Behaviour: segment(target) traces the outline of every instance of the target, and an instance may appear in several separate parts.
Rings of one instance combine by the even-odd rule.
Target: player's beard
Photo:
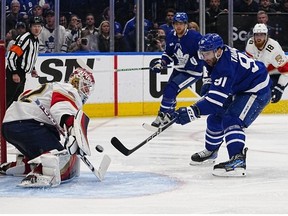
[[[214,58],[206,60],[205,61],[208,65],[212,67],[216,64],[217,60],[215,56]]]
[[[258,49],[262,49],[265,43],[265,40],[264,40],[256,39],[258,40],[254,40],[255,45]]]
[[[182,37],[183,36],[186,30],[186,28],[182,29],[184,28],[180,29],[179,27],[179,29],[175,29],[176,33],[179,38],[179,36]]]

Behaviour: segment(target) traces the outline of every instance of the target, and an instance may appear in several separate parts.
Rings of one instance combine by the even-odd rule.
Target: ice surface
[[[277,214],[288,213],[288,119],[288,115],[261,115],[246,131],[246,145],[249,149],[247,153],[247,176],[240,178],[224,178],[212,176],[212,165],[194,166],[189,165],[191,154],[203,149],[204,132],[206,127],[205,117],[185,126],[174,125],[129,156],[124,156],[110,144],[110,140],[114,135],[128,148],[132,148],[144,140],[153,133],[146,130],[141,126],[143,122],[151,123],[155,117],[137,117],[99,118],[90,120],[88,135],[91,145],[92,155],[89,159],[95,167],[98,167],[104,153],[109,155],[112,161],[104,182],[97,182],[96,178],[83,163],[81,167],[81,176],[56,188],[44,189],[25,189],[15,186],[21,181],[21,177],[14,177],[0,176],[0,198],[1,214],[8,213],[21,213],[28,214],[33,213],[44,214],[67,213],[82,214],[86,213],[95,214],[112,213],[117,214],[132,213],[137,214],[178,213],[214,213],[218,214],[235,213],[273,213]],[[223,143],[216,162],[222,162],[228,159],[226,147]],[[95,145],[103,145],[105,151],[101,154],[95,150]],[[12,160],[15,156],[8,155],[8,159]]]

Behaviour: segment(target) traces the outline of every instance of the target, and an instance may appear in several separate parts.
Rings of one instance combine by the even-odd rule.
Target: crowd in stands
[[[28,21],[31,16],[37,16],[43,18],[43,30],[40,36],[40,53],[92,51],[106,52],[110,52],[110,18],[109,1],[103,1],[75,0],[71,1],[65,0],[60,1],[60,13],[59,28],[55,28],[54,0],[6,0],[6,45],[8,48],[18,35],[28,30],[29,25]],[[199,31],[199,1],[183,0],[166,0],[158,1],[146,0],[144,9],[145,13],[144,25],[145,43],[145,51],[163,51],[165,48],[165,37],[173,28],[172,23],[173,17],[176,11],[187,12],[189,19],[189,28]],[[115,11],[114,32],[115,38],[114,51],[118,52],[127,51],[136,51],[135,22],[136,6],[133,0],[119,0],[115,2]],[[288,0],[234,0],[234,12],[254,12],[263,11],[267,13],[283,13],[288,12]],[[228,0],[206,0],[206,32],[217,32],[217,15],[228,12]],[[55,42],[55,30],[60,31],[60,37]]]

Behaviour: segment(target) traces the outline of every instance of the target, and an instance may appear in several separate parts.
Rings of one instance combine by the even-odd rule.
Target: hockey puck
[[[98,152],[102,153],[104,150],[104,149],[101,145],[97,145],[95,148]]]

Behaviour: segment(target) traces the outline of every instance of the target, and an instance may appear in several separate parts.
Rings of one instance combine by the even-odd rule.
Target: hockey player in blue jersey
[[[202,99],[197,102],[192,106],[179,108],[176,112],[179,113],[177,122],[183,125],[199,118],[203,115],[208,115],[207,120],[207,126],[205,138],[205,149],[192,155],[192,164],[216,160],[218,150],[225,139],[229,156],[229,160],[215,165],[213,171],[213,175],[222,176],[246,176],[246,153],[248,149],[245,146],[245,135],[244,128],[247,128],[257,117],[269,102],[271,97],[271,81],[264,64],[253,59],[235,49],[223,44],[222,38],[217,34],[212,34],[207,34],[199,41],[199,58],[205,60],[205,65],[211,78],[211,84],[207,92]]]
[[[186,13],[181,12],[177,12],[173,19],[173,24],[174,30],[169,33],[166,37],[166,48],[160,60],[155,62],[152,66],[152,71],[156,73],[160,73],[163,66],[165,66],[173,62],[175,66],[176,65],[182,66],[184,67],[174,69],[167,83],[163,92],[160,109],[156,118],[151,125],[156,128],[161,127],[168,123],[172,119],[175,112],[176,102],[176,98],[179,93],[184,89],[188,87],[202,77],[202,74],[204,61],[198,59],[198,43],[202,37],[202,35],[196,31],[187,29],[188,25],[188,17]]]

